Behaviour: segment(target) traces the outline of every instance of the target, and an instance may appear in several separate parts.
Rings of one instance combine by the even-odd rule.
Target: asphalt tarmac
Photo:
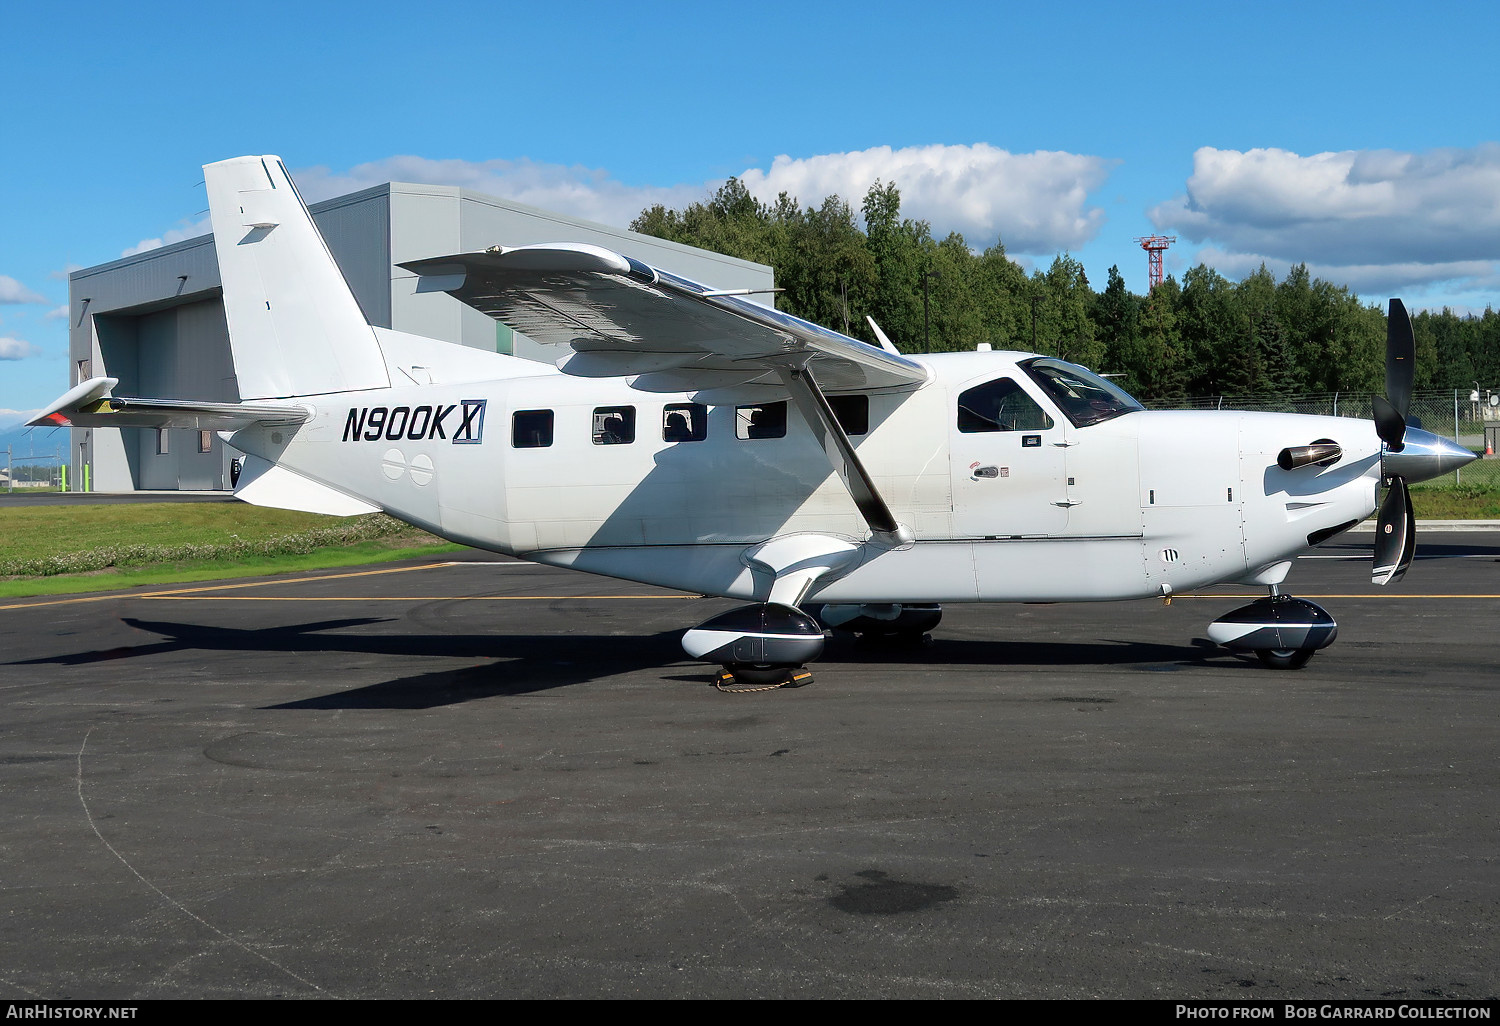
[[[1340,622],[1340,639],[1299,672],[1270,671],[1207,643],[1206,622],[1257,595],[1244,587],[1162,603],[950,607],[929,648],[886,650],[835,639],[806,689],[721,694],[676,645],[681,631],[731,604],[484,556],[71,599],[0,600],[0,770],[6,813],[0,841],[0,990],[8,999],[226,997],[801,997],[1494,998],[1500,991],[1500,534],[1427,534],[1408,578],[1387,590],[1369,586],[1368,535],[1334,543],[1299,561],[1286,590],[1321,602]]]

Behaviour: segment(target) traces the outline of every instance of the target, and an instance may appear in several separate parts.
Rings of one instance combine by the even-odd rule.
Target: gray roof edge
[[[400,182],[389,182],[310,204],[308,209],[314,214],[371,199],[396,194],[445,196],[505,209],[632,243],[647,244],[721,262],[748,270],[775,273],[770,266],[597,222],[535,207],[461,187]],[[209,233],[74,271],[68,275],[71,281],[213,244],[213,234]]]
[[[83,279],[94,274],[108,272],[132,264],[145,262],[213,243],[213,236],[211,232],[203,235],[160,246],[121,258],[69,272],[70,281]],[[309,205],[309,210],[314,214],[390,194],[390,183],[383,183],[369,188],[319,201]]]
[[[352,205],[370,199],[389,195],[392,191],[392,186],[396,184],[387,182],[351,193],[325,199],[308,205],[309,211],[314,214],[344,206]]]
[[[212,244],[212,233],[160,246],[103,263],[69,272],[69,281],[81,280],[95,274],[112,271],[122,267],[157,259]]]
[[[775,272],[771,266],[636,232],[631,230],[536,207],[462,187],[428,185],[418,183],[390,182],[389,186],[392,193],[453,196],[466,201],[518,212],[537,218],[619,239],[627,243],[634,242],[656,246],[722,262],[749,270]]]

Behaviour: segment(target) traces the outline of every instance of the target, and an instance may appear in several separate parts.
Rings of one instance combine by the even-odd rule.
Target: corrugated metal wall
[[[370,323],[387,328],[392,327],[391,291],[390,208],[388,186],[382,186],[315,205],[311,209],[316,223],[346,280]]]

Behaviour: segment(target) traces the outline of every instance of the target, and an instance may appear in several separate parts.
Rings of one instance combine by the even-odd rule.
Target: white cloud
[[[293,177],[304,199],[309,203],[393,181],[462,187],[533,206],[620,227],[626,226],[644,209],[658,203],[679,208],[702,198],[719,183],[666,186],[630,186],[611,177],[607,170],[532,161],[528,159],[475,161],[451,159],[438,160],[414,156],[394,156],[336,173],[322,166],[293,171]]]
[[[1197,150],[1185,193],[1148,211],[1157,229],[1176,232],[1195,242],[1213,242],[1198,256],[1227,274],[1266,262],[1270,266],[1306,262],[1313,273],[1364,292],[1384,293],[1441,281],[1473,283],[1495,276],[1500,254],[1500,144],[1487,143],[1470,149],[1442,149],[1419,154],[1385,150],[1321,153],[1306,157],[1281,149],[1221,150],[1207,147]]]
[[[857,209],[875,180],[896,184],[901,194],[903,215],[929,221],[937,238],[958,230],[972,246],[987,247],[999,235],[1009,251],[1047,255],[1080,247],[1094,238],[1104,223],[1104,210],[1086,205],[1088,195],[1102,185],[1115,162],[1100,157],[1052,151],[1015,154],[984,143],[969,145],[934,145],[899,149],[883,146],[861,151],[800,158],[777,156],[768,172],[750,168],[741,177],[751,193],[768,202],[784,190],[805,205],[816,205],[829,194],[838,194]]]
[[[44,320],[53,320],[64,319],[69,316],[69,308],[67,304],[62,304],[48,311],[43,317]]]
[[[211,223],[207,216],[197,221],[182,220],[177,227],[168,230],[159,237],[144,239],[121,252],[121,257],[126,257],[160,248],[165,245],[193,238],[197,238],[211,233]]]
[[[11,277],[4,275],[0,275],[0,303],[16,304],[47,303],[46,298],[26,287]]]
[[[1332,264],[1289,259],[1275,255],[1231,252],[1207,245],[1196,252],[1194,263],[1203,262],[1228,278],[1239,280],[1254,272],[1263,262],[1280,280],[1294,264],[1305,263],[1312,276],[1349,287],[1360,295],[1377,296],[1399,295],[1404,290],[1448,283],[1460,283],[1465,287],[1487,284],[1492,287],[1500,284],[1494,264],[1484,261],[1456,261],[1426,264],[1408,261],[1385,264]]]
[[[748,168],[738,176],[756,197],[769,202],[785,190],[805,206],[816,206],[835,192],[857,209],[877,178],[901,189],[903,215],[929,221],[939,238],[958,230],[975,246],[989,246],[998,232],[1010,252],[1048,255],[1085,244],[1097,234],[1104,221],[1103,209],[1087,206],[1087,195],[1105,181],[1113,162],[1100,157],[1045,151],[1017,155],[983,143],[959,146],[889,147],[803,158],[777,156],[769,169]],[[322,166],[294,171],[300,192],[310,202],[393,181],[458,186],[616,226],[628,225],[642,210],[659,203],[677,209],[708,197],[723,180],[665,186],[628,186],[601,169],[518,160],[463,161],[397,155],[336,173]]]
[[[41,412],[40,408],[32,410],[16,410],[0,408],[0,430],[28,421]]]
[[[10,337],[0,337],[0,360],[18,360],[41,354],[42,350],[30,342]]]

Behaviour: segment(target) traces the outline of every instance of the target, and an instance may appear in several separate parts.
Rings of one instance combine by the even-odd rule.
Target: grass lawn
[[[462,548],[384,516],[341,518],[256,507],[241,503],[162,503],[76,506],[0,506],[0,597],[122,589],[139,585],[184,582],[344,566],[457,551]]]
[[[1431,487],[1415,486],[1411,489],[1414,512],[1419,519],[1449,520],[1483,520],[1500,519],[1500,488],[1473,486],[1460,484]]]
[[[458,552],[463,548],[383,516],[341,518],[257,507],[241,503],[159,503],[73,506],[7,506],[0,502],[0,597],[89,592],[347,566]],[[1418,519],[1500,519],[1500,485],[1466,482],[1414,486],[1411,492]]]

